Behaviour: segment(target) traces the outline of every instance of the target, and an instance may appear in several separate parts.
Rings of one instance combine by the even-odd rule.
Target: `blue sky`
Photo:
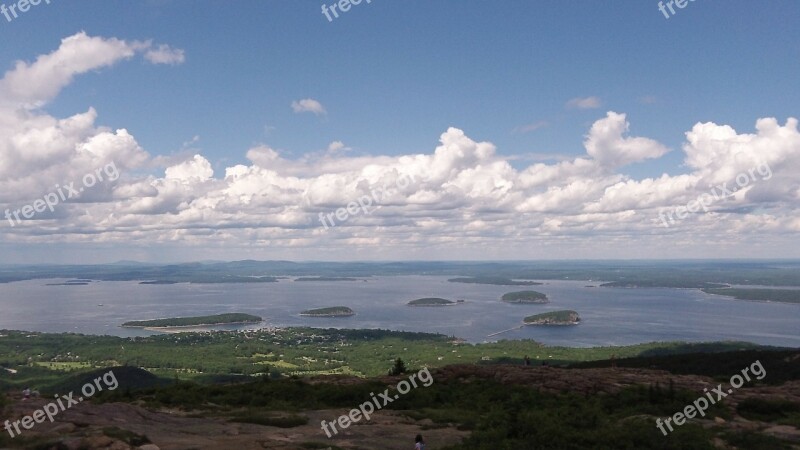
[[[627,179],[638,181],[703,172],[702,166],[686,166],[685,134],[700,122],[728,125],[740,134],[754,133],[757,119],[774,118],[781,124],[798,115],[800,62],[799,4],[794,1],[754,2],[695,0],[666,20],[655,1],[586,2],[582,1],[375,1],[359,4],[330,23],[321,12],[322,1],[246,1],[228,2],[155,0],[138,2],[53,0],[33,7],[9,23],[0,15],[0,61],[8,71],[18,59],[32,64],[38,56],[55,52],[62,40],[81,31],[91,37],[160,44],[184,51],[180,64],[150,64],[142,58],[124,58],[79,74],[35,112],[62,119],[95,108],[95,126],[128,130],[149,160],[126,168],[127,175],[163,177],[165,167],[198,154],[212,166],[215,181],[223,178],[227,167],[253,164],[247,150],[268,146],[289,162],[314,157],[340,141],[342,165],[366,173],[353,158],[432,154],[449,127],[456,127],[476,142],[490,141],[496,148],[493,155],[520,172],[540,161],[550,166],[587,156],[584,142],[592,125],[612,111],[626,115],[630,135],[652,139],[671,151],[616,166],[608,187]],[[282,235],[251,237],[232,235],[233,247],[264,247],[259,260],[274,256],[316,259],[297,247],[272,253],[272,243]],[[308,235],[291,236],[330,249],[321,259],[343,259],[335,241],[365,239],[365,230],[321,244]],[[28,258],[35,260],[44,218],[35,218],[25,233]],[[212,250],[186,251],[204,246],[174,238],[176,260],[199,258]],[[126,239],[118,224],[99,232],[141,250],[142,259],[153,259],[152,250]],[[291,103],[313,98],[326,113],[294,113]],[[72,236],[75,224],[56,223],[77,247],[85,248],[84,231]],[[45,194],[41,187],[4,200],[9,207]],[[118,254],[114,249],[90,250],[97,260],[113,260]],[[307,160],[307,168],[288,171],[318,178],[325,175]],[[470,259],[481,255],[444,246],[442,253]],[[472,222],[461,206],[450,208],[462,227]],[[592,235],[591,229],[559,237],[575,243]],[[784,205],[785,233],[795,233],[790,207]],[[401,258],[419,258],[425,255],[406,249],[386,253]],[[327,210],[336,210],[336,201],[309,202]],[[791,199],[796,178],[788,178],[784,195]],[[413,208],[415,219],[442,217]],[[398,235],[417,236],[422,231],[403,228]],[[607,251],[602,248],[577,257],[596,257]],[[519,234],[503,217],[501,228]],[[752,202],[733,209],[753,212]],[[783,235],[768,248],[782,249]],[[448,200],[440,198],[434,210],[441,211]],[[262,222],[255,220],[250,231],[257,234]],[[712,257],[706,252],[676,256]],[[674,199],[657,207],[686,203]],[[567,246],[555,256],[571,256]],[[499,236],[484,236],[486,246]],[[247,255],[232,250],[230,258]],[[192,229],[184,224],[171,231]],[[384,240],[381,249],[395,245]]]

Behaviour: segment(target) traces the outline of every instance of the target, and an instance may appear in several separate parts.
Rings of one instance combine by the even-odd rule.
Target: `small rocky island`
[[[535,291],[520,291],[507,293],[503,295],[501,299],[503,302],[519,304],[544,304],[549,303],[548,295]]]
[[[162,328],[193,327],[219,325],[242,324],[254,324],[262,322],[262,318],[258,316],[240,313],[228,313],[216,315],[188,317],[168,318],[124,322],[121,327],[140,328]]]
[[[577,312],[572,310],[559,310],[525,317],[524,322],[525,325],[547,325],[556,326],[575,325],[579,324],[581,320]]]
[[[330,307],[313,309],[306,310],[301,312],[299,316],[316,317],[346,317],[355,315],[355,312],[351,308],[343,306],[338,306],[334,307]]]
[[[442,298],[421,298],[408,302],[408,306],[419,307],[438,307],[455,305],[459,303],[463,303],[463,301],[456,302]]]

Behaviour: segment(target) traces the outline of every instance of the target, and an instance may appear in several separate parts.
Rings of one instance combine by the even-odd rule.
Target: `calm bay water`
[[[630,344],[655,341],[699,341],[740,340],[763,344],[800,347],[800,305],[741,301],[710,295],[692,289],[627,289],[588,287],[600,282],[576,281],[544,281],[544,285],[530,288],[547,294],[552,302],[545,305],[513,305],[499,302],[502,294],[527,287],[449,283],[446,277],[402,276],[369,278],[365,281],[297,282],[282,280],[276,283],[141,285],[136,282],[96,282],[83,286],[49,286],[45,284],[66,280],[37,280],[0,284],[0,329],[136,336],[153,334],[144,330],[120,328],[119,324],[129,320],[242,312],[263,316],[266,320],[262,326],[302,326],[352,328],[375,328],[442,333],[477,342],[505,339],[533,339],[547,344],[577,347]],[[575,309],[583,319],[581,325],[568,327],[525,327],[488,338],[491,333],[518,327],[525,316],[560,309]],[[311,318],[298,316],[303,309],[339,305],[352,307],[358,314],[347,318]],[[415,308],[406,306],[406,302],[421,297],[440,297],[467,300],[463,305],[439,308]],[[229,326],[216,329],[235,329],[240,327]]]

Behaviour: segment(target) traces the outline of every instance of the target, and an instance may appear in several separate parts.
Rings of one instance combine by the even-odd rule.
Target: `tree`
[[[398,357],[395,361],[394,365],[390,371],[390,375],[399,375],[405,373],[407,371],[404,363],[402,359]]]

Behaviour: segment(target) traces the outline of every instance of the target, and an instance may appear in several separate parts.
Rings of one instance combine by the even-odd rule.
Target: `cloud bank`
[[[64,39],[59,48],[30,62],[19,62],[0,79],[0,208],[12,210],[52,190],[56,184],[74,180],[113,161],[123,176],[88,190],[79,199],[61,204],[55,212],[39,215],[13,228],[5,226],[3,239],[16,245],[58,243],[140,246],[153,249],[165,245],[207,249],[246,249],[261,256],[311,259],[390,258],[515,258],[676,257],[675,252],[701,249],[711,257],[725,255],[724,249],[742,246],[763,256],[795,243],[800,224],[796,211],[800,203],[800,136],[797,119],[757,118],[753,133],[741,133],[726,125],[698,123],[686,133],[683,148],[687,173],[639,179],[625,175],[627,166],[663,157],[670,149],[651,138],[630,135],[627,114],[609,111],[586,131],[584,156],[551,164],[537,163],[521,169],[514,168],[490,142],[475,141],[455,126],[443,131],[432,148],[401,156],[380,156],[380,149],[372,149],[373,156],[348,156],[343,142],[332,142],[327,151],[289,160],[266,144],[242,150],[250,163],[217,169],[201,153],[175,164],[147,152],[126,129],[112,130],[96,124],[99,114],[94,108],[60,119],[41,110],[80,74],[108,67],[138,55],[153,63],[176,64],[184,61],[183,51],[166,46],[77,34]],[[675,227],[662,228],[657,212],[682,204],[760,164],[768,164],[775,175],[713,205],[710,212],[691,216]],[[325,230],[317,219],[379,188],[394,186],[404,177],[415,180],[382,199],[381,207]],[[315,99],[293,102],[293,111],[325,114],[325,108]],[[156,175],[141,175],[141,168],[159,167]],[[575,107],[596,107],[593,102],[583,98]]]

